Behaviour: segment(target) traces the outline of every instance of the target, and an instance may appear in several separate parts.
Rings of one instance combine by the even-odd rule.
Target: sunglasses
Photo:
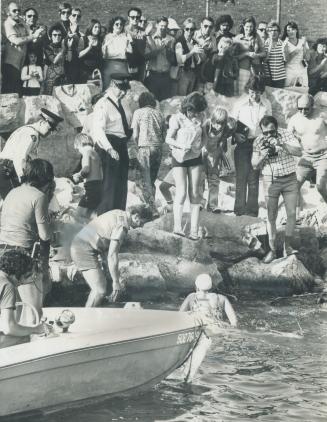
[[[13,9],[12,12],[14,13],[18,13],[22,10],[20,9]]]
[[[276,129],[271,129],[273,130],[268,130],[264,131],[263,129],[262,133],[267,136],[270,135],[275,135],[276,133]]]
[[[298,107],[299,112],[300,111],[304,111],[302,110],[306,111],[309,111],[311,109],[307,107]]]
[[[81,18],[81,15],[80,14],[72,13],[73,18],[74,17]]]
[[[140,16],[138,15],[130,15],[129,17],[130,19],[134,19],[139,20],[140,18]]]
[[[195,28],[185,28],[185,31],[189,31],[194,32],[195,30]]]
[[[59,12],[61,13],[60,14],[70,15],[71,13],[71,11],[67,10],[63,10]]]
[[[258,31],[264,32],[266,29],[267,28],[258,28]]]
[[[115,21],[114,26],[123,26],[123,23],[121,22],[116,22]]]
[[[211,25],[203,25],[204,28],[208,28],[212,29],[214,27]]]
[[[35,18],[38,16],[34,14],[31,15],[26,15],[27,18]]]

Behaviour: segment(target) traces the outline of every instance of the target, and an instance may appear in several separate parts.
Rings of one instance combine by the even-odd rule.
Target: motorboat
[[[201,334],[201,324],[185,312],[137,309],[87,308],[69,308],[75,316],[75,321],[66,332],[61,332],[26,343],[0,349],[0,416],[51,408],[70,403],[134,392],[155,385],[165,378],[183,363],[192,352]],[[64,308],[43,308],[44,315],[49,322],[54,322]]]

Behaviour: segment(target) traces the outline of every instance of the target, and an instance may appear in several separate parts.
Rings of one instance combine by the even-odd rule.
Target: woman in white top
[[[43,75],[41,67],[36,65],[37,60],[37,56],[35,52],[31,50],[28,54],[28,64],[22,68],[21,75],[21,79],[23,83],[23,95],[28,96],[39,95],[40,93],[41,84],[43,80]]]
[[[174,233],[181,236],[185,236],[182,226],[182,217],[184,204],[188,188],[191,211],[191,229],[189,238],[192,240],[199,240],[198,233],[200,206],[201,197],[200,192],[200,185],[203,168],[202,163],[202,149],[203,145],[202,136],[202,127],[201,114],[207,107],[207,103],[203,95],[198,92],[194,92],[185,97],[181,105],[181,111],[171,116],[167,133],[166,140],[171,149],[172,155],[172,163],[176,189],[173,211],[174,215]]]
[[[120,16],[116,16],[109,22],[109,33],[105,36],[102,47],[102,52],[104,61],[103,66],[103,91],[109,87],[111,73],[128,73],[128,69],[126,57],[126,52],[131,40],[124,30],[126,20]]]
[[[296,86],[308,87],[308,82],[307,61],[310,57],[310,52],[308,44],[305,37],[300,37],[298,26],[295,22],[291,21],[285,25],[282,40],[284,41],[283,46],[284,55],[286,63],[286,80],[285,87]]]

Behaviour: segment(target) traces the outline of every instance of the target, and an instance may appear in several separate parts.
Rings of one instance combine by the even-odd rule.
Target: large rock
[[[18,94],[0,94],[0,133],[9,133],[13,131],[24,124],[24,103],[22,99],[18,97]]]
[[[269,264],[264,264],[256,258],[252,257],[242,261],[234,265],[227,270],[234,290],[236,294],[245,295],[253,295],[266,297],[277,296],[287,296],[295,294],[301,294],[312,289],[314,282],[314,277],[297,258],[296,255],[292,255],[287,258],[283,258],[276,260]]]
[[[148,90],[141,82],[135,81],[130,81],[130,83],[131,89],[127,91],[126,95],[123,97],[122,101],[122,105],[128,105],[129,108],[132,114],[136,109],[140,108],[139,107],[138,100],[141,93],[144,92],[148,92]]]
[[[29,96],[23,97],[25,107],[24,112],[24,124],[28,124],[36,122],[40,119],[40,112],[41,108],[45,108],[59,115],[63,118],[66,117],[63,112],[61,103],[55,97],[46,95],[40,95],[38,96]],[[67,125],[67,121],[61,122],[61,128]]]

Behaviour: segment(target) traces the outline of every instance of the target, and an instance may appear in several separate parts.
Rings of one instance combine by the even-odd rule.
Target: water
[[[146,393],[131,397],[115,398],[77,409],[67,409],[31,417],[17,418],[10,417],[10,421],[34,422],[67,422],[150,421],[192,421],[201,422],[212,421],[219,422],[256,420],[262,422],[276,422],[301,421],[310,422],[327,421],[327,312],[318,311],[313,297],[283,301],[243,303],[235,306],[239,317],[240,329],[227,331],[223,339],[215,339],[213,345],[200,369],[197,377],[191,386],[184,385],[178,378],[178,370],[172,377]]]

